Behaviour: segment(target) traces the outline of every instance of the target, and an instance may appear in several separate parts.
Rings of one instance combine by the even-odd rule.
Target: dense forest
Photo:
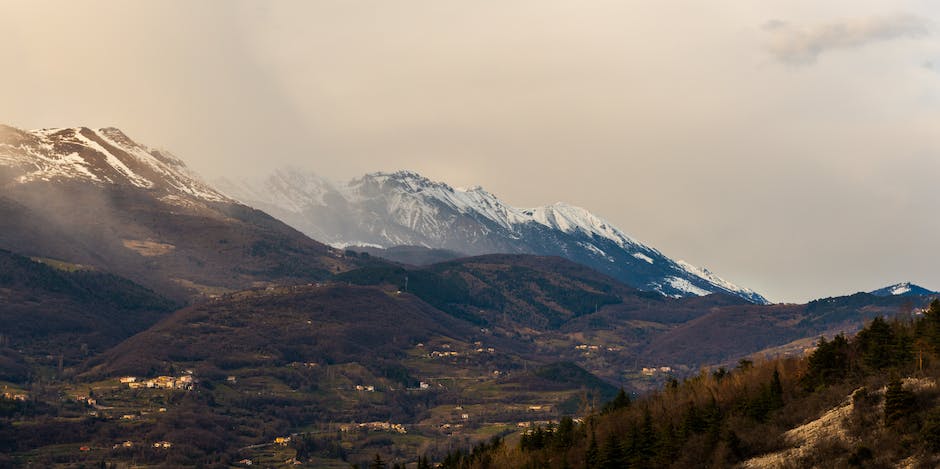
[[[446,457],[444,468],[567,468],[738,467],[893,467],[902,462],[909,467],[936,467],[940,460],[940,393],[936,382],[940,374],[940,301],[934,300],[923,313],[889,321],[876,317],[854,337],[820,338],[814,350],[803,358],[783,358],[754,362],[742,359],[735,369],[712,368],[682,382],[671,380],[664,389],[633,401],[624,393],[578,423],[567,417],[556,424],[529,430],[513,443],[497,439]]]

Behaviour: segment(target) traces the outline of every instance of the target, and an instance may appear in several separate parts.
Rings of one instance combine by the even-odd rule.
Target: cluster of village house
[[[451,344],[444,344],[440,347],[444,350],[436,350],[429,352],[427,356],[431,358],[436,358],[455,357],[460,355],[460,352],[451,350]],[[495,353],[495,348],[491,347],[483,347],[482,341],[478,341],[473,344],[476,348],[473,352],[480,353]],[[426,346],[422,343],[417,343],[416,348],[423,348]]]
[[[3,398],[8,400],[27,401],[28,399],[28,395],[24,393],[21,393],[5,391],[3,394]]]
[[[295,457],[294,458],[290,458],[284,461],[284,465],[300,465],[304,464]],[[254,462],[250,459],[246,458],[237,462],[236,464],[244,466],[253,466]]]
[[[75,401],[85,404],[92,407],[97,406],[97,400],[94,398],[88,396],[80,395],[79,395],[74,397]]]
[[[597,351],[601,350],[602,346],[598,345],[584,344],[575,345],[575,349],[585,352],[593,351]],[[610,352],[614,352],[622,350],[622,347],[618,346],[609,346],[604,349]]]
[[[384,422],[375,421],[377,422],[355,423],[339,425],[342,432],[348,432],[359,429],[364,429],[377,431],[396,432],[402,434],[406,434],[407,432],[404,425],[398,423]]]
[[[356,385],[355,388],[357,391],[366,392],[375,392],[375,385]],[[421,380],[418,387],[414,388],[406,388],[410,391],[427,390],[430,388],[430,384]]]
[[[652,376],[658,373],[668,373],[672,372],[671,367],[667,366],[663,366],[661,367],[652,367],[648,368],[646,367],[642,368],[641,373],[645,376]]]
[[[153,442],[152,446],[153,448],[164,449],[169,449],[174,445],[170,442],[164,441]],[[131,441],[125,441],[122,443],[118,443],[113,445],[112,449],[129,448],[133,448],[135,445],[135,443]],[[82,446],[78,449],[83,452],[89,452],[92,448],[88,446]]]
[[[119,381],[123,384],[127,384],[130,389],[152,388],[190,390],[193,386],[194,380],[191,374],[186,374],[178,377],[164,376],[159,376],[155,378],[145,380],[132,376],[121,377]]]

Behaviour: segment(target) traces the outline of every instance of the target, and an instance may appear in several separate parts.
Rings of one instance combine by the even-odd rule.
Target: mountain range
[[[479,187],[462,191],[408,172],[370,174],[342,186],[311,176],[283,173],[271,187],[237,197],[230,183],[221,190],[204,183],[171,154],[138,144],[116,129],[65,128],[28,131],[0,126],[0,376],[6,397],[0,400],[0,466],[134,462],[176,467],[204,461],[229,467],[244,459],[285,467],[296,457],[315,467],[344,467],[373,458],[376,452],[413,463],[417,453],[440,459],[450,451],[530,423],[589,413],[615,394],[618,384],[633,392],[651,391],[710,366],[734,366],[740,359],[801,353],[820,337],[858,331],[869,318],[921,311],[935,294],[913,284],[897,284],[877,291],[796,304],[765,305],[763,298],[642,244],[586,210],[561,204],[533,209],[512,208]],[[297,439],[286,446],[270,443],[291,434]],[[188,376],[187,386],[158,387]],[[318,232],[316,241],[298,230]]]
[[[371,173],[345,183],[336,183],[303,171],[284,169],[258,181],[218,181],[219,190],[244,203],[262,209],[312,237],[337,247],[364,250],[381,255],[376,249],[394,249],[403,246],[419,246],[435,250],[447,250],[466,255],[509,253],[559,256],[591,267],[634,287],[676,298],[721,293],[735,295],[757,304],[770,303],[764,297],[750,289],[739,287],[709,271],[680,260],[673,260],[657,250],[629,236],[609,222],[583,208],[561,203],[527,209],[512,207],[481,187],[462,189],[428,179],[414,172]]]

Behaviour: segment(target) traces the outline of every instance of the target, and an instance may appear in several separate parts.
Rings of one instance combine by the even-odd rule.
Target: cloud
[[[797,65],[813,64],[822,53],[832,50],[863,47],[868,44],[902,38],[917,38],[925,36],[930,32],[930,23],[924,17],[908,14],[849,19],[828,23],[800,27],[780,20],[770,20],[762,26],[771,36],[768,48],[772,55],[781,62]]]

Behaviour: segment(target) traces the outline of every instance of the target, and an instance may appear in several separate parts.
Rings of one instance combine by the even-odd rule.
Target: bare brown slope
[[[203,374],[220,369],[278,366],[293,362],[343,363],[359,362],[368,366],[402,357],[403,352],[432,336],[467,337],[474,332],[469,325],[440,312],[411,295],[386,292],[376,288],[330,284],[243,291],[180,310],[151,328],[129,339],[97,359],[91,375],[144,374],[166,371],[183,366],[194,366]]]
[[[137,188],[73,183],[48,183],[38,182],[6,188],[4,194],[11,202],[0,206],[3,228],[0,247],[33,256],[53,257],[72,262],[92,265],[116,273],[177,297],[184,292],[209,294],[228,289],[239,289],[253,286],[261,282],[291,282],[321,279],[355,265],[357,261],[348,261],[341,253],[310,239],[263,213],[234,203],[205,203],[182,206],[166,203]]]

